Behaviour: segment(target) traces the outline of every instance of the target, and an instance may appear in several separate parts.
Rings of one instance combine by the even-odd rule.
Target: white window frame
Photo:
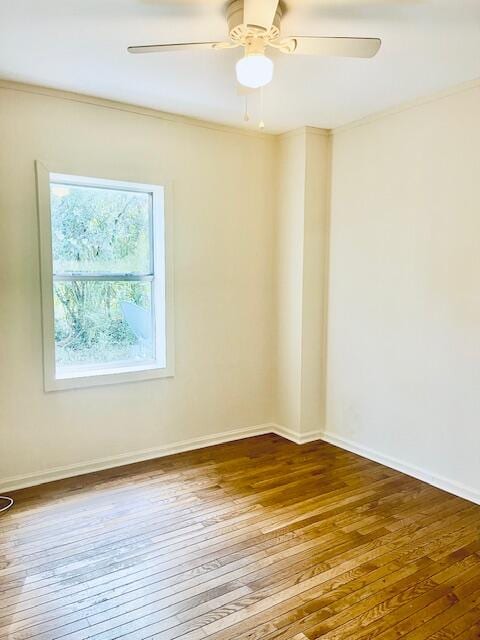
[[[39,232],[42,311],[44,390],[51,391],[170,377],[174,376],[174,333],[173,258],[172,254],[173,238],[172,185],[168,182],[158,185],[99,178],[84,177],[77,174],[54,171],[38,160],[36,164]],[[140,363],[83,365],[61,372],[56,372],[54,301],[53,289],[54,281],[52,247],[51,204],[50,185],[52,183],[111,188],[148,193],[152,194],[152,224],[153,276],[117,275],[94,276],[96,280],[151,280],[155,278],[153,290],[152,305],[157,359]],[[164,300],[165,316],[154,312],[160,308]],[[75,275],[75,279],[92,279],[86,275]],[[158,276],[163,270],[165,275],[164,282]],[[55,280],[68,279],[61,276],[55,276]],[[165,362],[158,359],[165,352]]]

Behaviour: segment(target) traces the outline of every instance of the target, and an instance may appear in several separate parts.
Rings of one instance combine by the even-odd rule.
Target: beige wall
[[[274,142],[272,138],[185,124],[109,108],[0,88],[0,266],[1,288],[0,317],[0,480],[39,473],[58,467],[126,454],[271,421],[272,416],[273,306],[273,209],[271,205]],[[38,159],[68,172],[118,179],[154,183],[166,178],[174,180],[176,378],[44,394],[42,379],[42,353],[34,160]]]
[[[331,226],[328,367],[328,431],[341,441],[393,461],[480,500],[480,88],[476,87],[334,134]]]
[[[275,406],[277,423],[296,432],[300,430],[301,416],[301,402],[300,383],[301,379],[302,317],[303,246],[304,224],[305,144],[304,134],[299,131],[292,134],[280,137],[277,143],[276,212],[276,250],[275,257],[277,317],[276,322],[276,397]]]
[[[480,501],[480,285],[480,88],[474,88],[334,132],[331,167],[330,138],[322,131],[305,128],[280,137],[254,136],[211,126],[4,88],[0,90],[0,356],[0,484],[8,486],[7,478],[27,476],[102,459],[155,454],[166,446],[274,421],[286,435],[301,441],[321,436]],[[175,188],[175,286],[176,378],[47,394],[43,393],[37,227],[34,178],[35,158],[68,172],[152,183],[172,178]],[[327,281],[328,285],[328,340],[325,344]],[[329,244],[329,194],[331,190],[331,224]],[[325,420],[325,366],[327,362],[327,391]]]
[[[302,329],[303,333],[302,356],[302,419],[301,430],[302,434],[318,434],[325,429],[326,374],[327,304],[330,186],[330,157],[331,151],[330,138],[323,133],[310,128],[307,132],[306,141],[305,210],[303,272],[303,314]]]
[[[276,386],[275,421],[298,441],[319,435],[324,426],[325,402],[324,394],[325,388],[326,287],[327,279],[328,225],[330,142],[326,131],[309,128],[303,128],[279,137],[277,142],[276,207],[276,242],[275,263],[276,285]]]

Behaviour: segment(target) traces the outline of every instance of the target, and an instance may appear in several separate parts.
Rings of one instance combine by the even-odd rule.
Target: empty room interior
[[[0,10],[0,640],[480,640],[480,1],[474,0],[2,0]]]

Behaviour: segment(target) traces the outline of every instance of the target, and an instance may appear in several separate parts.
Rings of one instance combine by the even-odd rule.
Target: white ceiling
[[[227,32],[224,0],[1,0],[0,5],[0,78],[38,84],[127,102],[233,125],[243,126],[243,99],[237,95],[234,67],[241,50],[182,52],[133,56],[125,51],[128,45],[226,39]],[[281,35],[320,35],[381,37],[384,43],[376,58],[368,60],[322,58],[275,54],[275,79],[264,91],[266,131],[279,132],[305,125],[332,128],[384,109],[480,77],[480,0],[287,0]],[[251,99],[252,127],[258,122],[258,99]]]

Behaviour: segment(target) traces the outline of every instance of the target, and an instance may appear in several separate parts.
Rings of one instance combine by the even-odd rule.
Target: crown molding
[[[321,128],[310,126],[305,126],[304,129],[306,133],[319,136],[325,137],[329,137],[332,135],[332,131],[329,129]]]
[[[308,134],[315,135],[323,137],[330,137],[331,131],[327,129],[322,128],[318,128],[310,126],[304,126],[283,133],[277,134],[276,138],[279,140],[283,140],[292,138]]]
[[[106,99],[94,96],[61,90],[39,85],[16,82],[0,78],[0,89],[30,94],[89,105],[157,119],[168,122],[207,129],[221,132],[263,139],[273,140],[277,135],[234,126],[221,124],[188,116],[181,115],[123,102]]]
[[[432,103],[445,99],[458,94],[480,88],[480,78],[477,78],[454,86],[447,89],[424,96],[415,99],[381,111],[366,116],[335,128],[330,131],[333,136],[359,127],[368,125],[380,120]]]
[[[239,126],[225,125],[214,122],[168,112],[129,103],[111,100],[89,95],[66,91],[38,85],[17,82],[0,78],[0,89],[21,92],[90,105],[158,119],[163,121],[228,133],[270,140],[283,140],[308,133],[314,135],[329,137],[396,115],[415,108],[465,92],[480,88],[480,77],[442,91],[418,98],[391,108],[374,113],[332,129],[305,126],[281,133],[269,133],[256,131]]]

